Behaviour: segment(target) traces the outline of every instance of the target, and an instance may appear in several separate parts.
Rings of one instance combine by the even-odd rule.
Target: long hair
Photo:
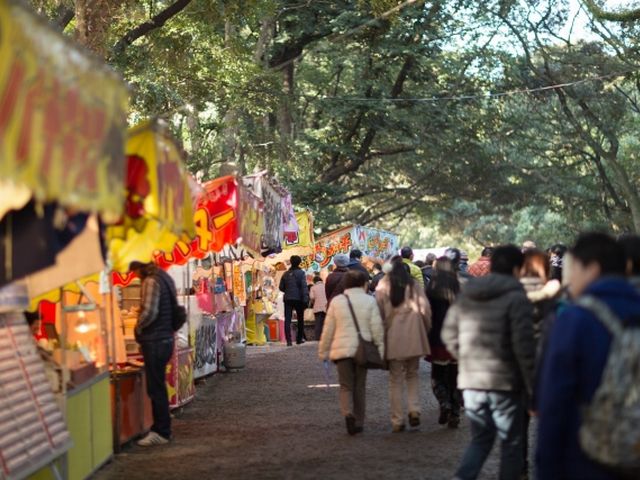
[[[393,307],[397,307],[403,303],[405,299],[406,291],[407,286],[413,281],[409,272],[409,267],[403,262],[401,257],[394,257],[392,260],[392,268],[388,275],[390,283],[390,300]]]
[[[436,260],[431,280],[427,287],[427,294],[429,298],[435,298],[445,300],[452,304],[460,291],[460,284],[456,273],[454,270],[455,266],[451,259],[447,257],[441,257]]]
[[[524,263],[521,269],[521,277],[533,277],[540,278],[544,284],[550,279],[550,260],[547,254],[539,250],[527,250],[524,255]]]

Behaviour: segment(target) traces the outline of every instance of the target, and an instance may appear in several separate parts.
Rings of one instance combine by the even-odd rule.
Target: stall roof
[[[100,212],[108,220],[115,220],[121,215],[124,202],[124,144],[128,97],[127,87],[114,72],[73,44],[18,2],[0,2],[0,137],[2,141],[0,148],[0,178],[18,188],[27,188],[40,203],[55,201],[74,210]],[[10,208],[21,208],[12,198],[0,197],[0,217]]]

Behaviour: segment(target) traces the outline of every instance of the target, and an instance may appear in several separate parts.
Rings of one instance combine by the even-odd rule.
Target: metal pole
[[[67,417],[66,406],[67,384],[66,378],[69,374],[67,364],[66,346],[67,338],[67,313],[65,307],[64,289],[60,287],[61,324],[61,332],[60,341],[61,355],[62,387],[61,385],[62,393],[61,406],[63,417],[66,423]]]
[[[117,369],[117,363],[116,342],[115,335],[116,337],[115,317],[115,313],[113,305],[114,301],[114,297],[113,293],[114,287],[112,281],[112,272],[109,268],[107,275],[108,277],[109,295],[108,293],[109,301],[109,312],[111,323],[110,327],[111,333],[110,339],[112,356],[111,355],[112,365],[112,370],[114,373]]]
[[[62,364],[61,369],[62,374],[61,399],[61,410],[65,424],[68,424],[67,419],[67,412],[66,408],[67,402],[67,383],[66,379],[69,375],[66,358],[67,325],[67,315],[65,308],[64,290],[61,286],[60,291],[61,321],[61,346],[61,360]],[[65,453],[61,458],[61,467],[63,479],[68,477],[68,453]]]

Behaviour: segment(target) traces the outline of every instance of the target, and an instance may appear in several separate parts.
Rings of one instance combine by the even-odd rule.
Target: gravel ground
[[[173,420],[174,439],[170,445],[146,449],[135,446],[127,448],[96,475],[98,479],[148,480],[152,478],[171,479],[383,479],[389,478],[443,480],[451,478],[469,438],[468,421],[464,419],[459,430],[450,430],[437,425],[437,405],[430,389],[428,364],[422,362],[420,374],[423,405],[421,430],[392,435],[389,417],[386,372],[370,371],[367,386],[367,417],[364,434],[353,437],[348,436],[338,409],[337,387],[327,388],[324,370],[317,358],[315,341],[301,346],[289,348],[275,347],[249,348],[247,367],[241,371],[214,375],[198,386],[196,399]],[[485,465],[481,479],[497,479],[497,456],[495,451]],[[333,364],[330,373],[330,384],[338,383]]]

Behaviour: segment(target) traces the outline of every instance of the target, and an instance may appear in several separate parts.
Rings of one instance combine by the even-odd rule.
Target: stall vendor
[[[129,269],[142,279],[140,314],[135,328],[135,338],[140,345],[144,361],[147,386],[147,392],[152,404],[153,424],[149,433],[137,443],[141,446],[151,446],[167,444],[171,438],[171,421],[169,409],[169,400],[166,385],[166,367],[172,357],[174,346],[174,333],[172,323],[174,307],[177,303],[177,297],[175,284],[169,275],[155,265],[138,262],[131,262]]]

